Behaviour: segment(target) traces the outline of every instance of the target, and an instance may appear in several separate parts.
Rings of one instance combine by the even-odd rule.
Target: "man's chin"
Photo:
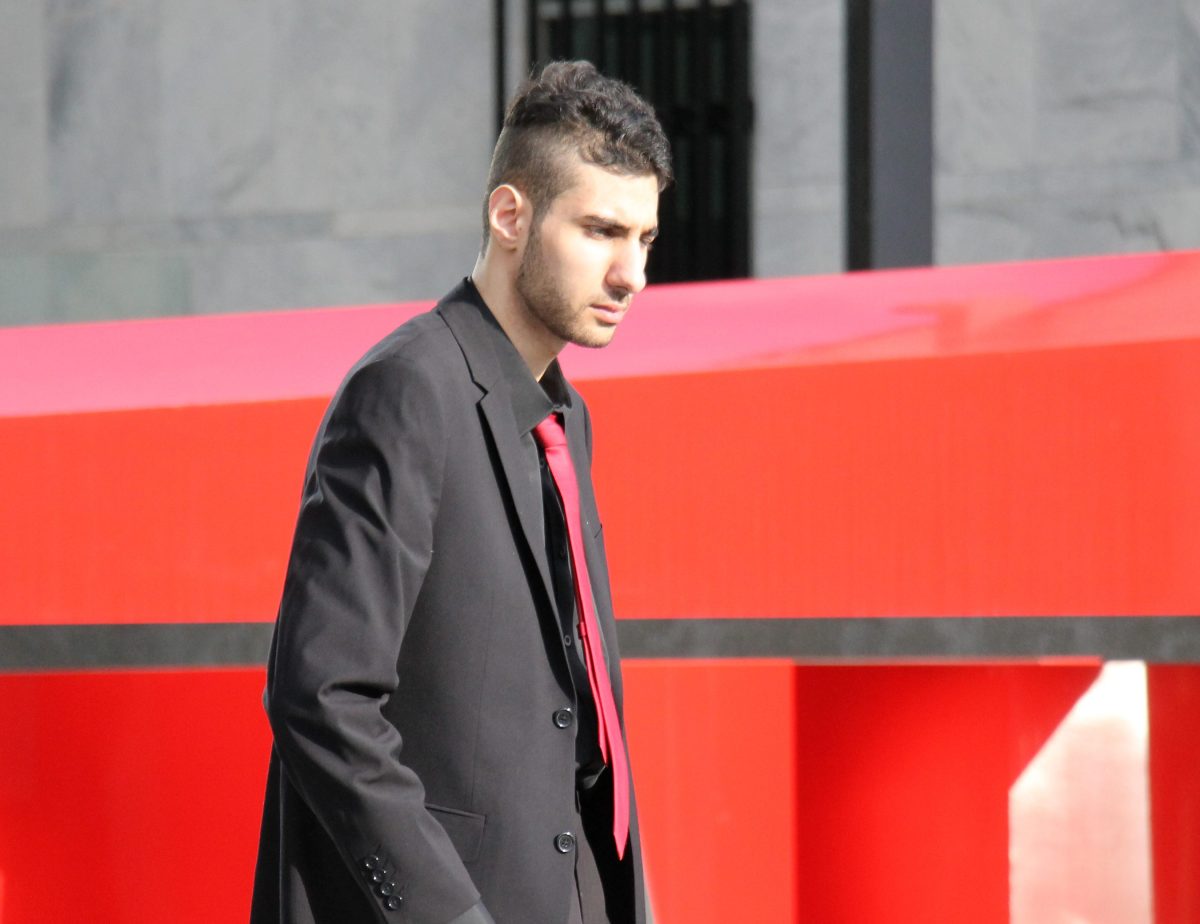
[[[616,333],[616,326],[608,326],[599,328],[594,328],[579,332],[569,340],[576,345],[587,348],[598,349],[609,345]]]

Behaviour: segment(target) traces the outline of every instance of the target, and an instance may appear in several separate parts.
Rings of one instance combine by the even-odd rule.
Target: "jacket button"
[[[553,717],[553,721],[556,727],[563,729],[569,728],[573,722],[573,713],[571,707],[562,707],[554,712]]]
[[[402,897],[395,895],[393,895],[388,897],[384,903],[385,907],[390,911],[394,911],[400,908],[402,901]]]
[[[382,865],[382,859],[377,855],[371,855],[363,860],[363,867],[367,870],[374,870]]]
[[[558,852],[565,854],[571,853],[574,849],[576,840],[574,835],[569,832],[563,832],[556,836],[555,841],[555,846]]]

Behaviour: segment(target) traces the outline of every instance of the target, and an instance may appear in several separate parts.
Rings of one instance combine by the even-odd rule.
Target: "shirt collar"
[[[540,382],[535,380],[526,363],[494,317],[468,276],[464,283],[469,293],[485,310],[493,349],[499,365],[501,377],[509,392],[516,424],[521,433],[530,432],[552,412],[557,411],[564,415],[564,424],[572,406],[570,392],[556,357],[549,365]]]

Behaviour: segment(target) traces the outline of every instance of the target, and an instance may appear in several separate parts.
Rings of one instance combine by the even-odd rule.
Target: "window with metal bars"
[[[654,106],[673,146],[676,181],[660,202],[660,234],[648,271],[652,283],[741,277],[750,275],[749,205],[751,139],[753,116],[750,82],[749,3],[742,0],[529,0],[527,10],[528,44],[531,67],[539,67],[552,59],[590,59],[602,72],[630,83]]]

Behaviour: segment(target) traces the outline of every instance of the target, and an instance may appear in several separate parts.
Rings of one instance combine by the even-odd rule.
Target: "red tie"
[[[575,596],[580,619],[580,631],[591,690],[597,709],[600,752],[612,770],[614,795],[613,832],[619,859],[623,857],[629,831],[629,780],[627,759],[607,668],[591,588],[582,538],[577,479],[562,426],[554,413],[536,426],[534,432],[545,453],[546,460],[563,504],[575,583]]]

